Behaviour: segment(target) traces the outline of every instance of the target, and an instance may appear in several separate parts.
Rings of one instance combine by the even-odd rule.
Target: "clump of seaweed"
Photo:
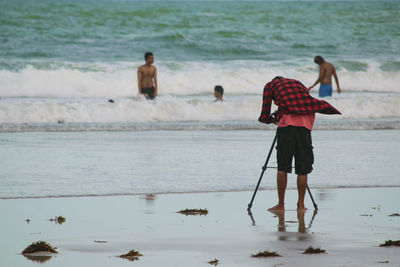
[[[62,224],[66,222],[66,218],[62,216],[57,216],[54,218],[49,219],[49,221],[54,222],[57,224]]]
[[[56,249],[56,247],[52,247],[51,245],[44,241],[38,241],[33,243],[23,250],[21,254],[25,255],[26,254],[31,254],[41,252],[58,253]]]
[[[139,253],[140,252],[134,250],[130,250],[127,254],[120,255],[119,257],[121,258],[128,259],[130,261],[140,260],[138,259],[140,258],[138,257],[143,256],[143,255]]]
[[[302,253],[305,254],[317,254],[326,253],[326,250],[325,250],[318,248],[314,248],[311,246],[310,246]]]
[[[380,244],[380,247],[385,247],[396,246],[400,246],[400,240],[394,241],[390,240],[386,240],[384,244]]]
[[[398,213],[394,213],[390,215],[387,216],[392,217],[400,217],[400,214]]]
[[[186,210],[182,210],[177,213],[179,213],[183,214],[187,216],[188,215],[206,215],[208,214],[208,210],[206,209],[184,209]]]
[[[219,260],[215,258],[215,259],[208,262],[211,266],[212,265],[217,266],[219,262]]]
[[[281,257],[281,255],[280,255],[275,252],[264,251],[262,252],[260,251],[259,253],[255,254],[251,254],[251,257]]]

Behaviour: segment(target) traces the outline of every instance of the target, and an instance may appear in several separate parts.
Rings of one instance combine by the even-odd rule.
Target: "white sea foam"
[[[120,63],[112,65],[108,65],[102,64],[83,65],[78,64],[56,67],[50,70],[29,66],[17,72],[6,70],[0,70],[0,82],[1,86],[0,97],[109,97],[124,97],[135,96],[137,92],[137,83],[136,70],[140,63]],[[316,66],[285,62],[281,63],[249,61],[236,61],[232,62],[187,62],[181,63],[161,62],[158,66],[159,91],[161,95],[185,95],[210,93],[216,84],[220,84],[225,88],[226,94],[260,94],[264,85],[276,75],[280,75],[300,80],[307,86],[311,85],[316,79],[318,74]],[[345,69],[338,70],[341,86],[344,91],[373,92],[393,92],[400,93],[400,72],[382,72],[376,64],[371,63],[367,71],[352,72]]]
[[[0,124],[21,124],[96,123],[211,122],[257,122],[262,102],[262,89],[265,83],[278,74],[298,79],[308,86],[313,82],[317,75],[315,66],[307,66],[297,63],[291,68],[289,63],[271,63],[248,61],[215,63],[177,63],[165,62],[159,64],[159,96],[156,101],[136,100],[136,70],[139,63],[99,64],[75,64],[52,66],[49,71],[31,66],[16,72],[0,70]],[[398,85],[400,81],[399,73],[382,72],[373,63],[367,72],[350,72],[344,69],[339,72],[343,93],[325,99],[342,112],[341,116],[318,115],[319,119],[328,121],[345,120],[358,120],[400,118],[400,91]],[[212,90],[215,84],[222,84],[225,89],[224,102],[220,103],[213,102]],[[311,91],[313,96],[318,97],[316,89]],[[110,98],[114,99],[114,103],[107,102]]]
[[[212,96],[188,96],[182,97],[166,95],[159,97],[156,101],[138,100],[134,98],[115,98],[113,103],[108,102],[107,98],[90,99],[86,98],[56,98],[4,98],[0,100],[0,124],[25,123],[132,123],[155,122],[176,122],[251,121],[256,121],[260,113],[262,99],[260,95],[248,95],[226,96],[225,102],[213,102]],[[323,120],[364,119],[400,118],[400,94],[392,95],[351,93],[325,99],[342,112],[342,116],[318,115]]]

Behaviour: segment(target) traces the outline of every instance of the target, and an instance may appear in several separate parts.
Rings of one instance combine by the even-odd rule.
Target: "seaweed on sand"
[[[206,209],[184,209],[186,210],[182,210],[177,213],[180,213],[186,215],[206,215],[208,214],[208,210]]]
[[[211,266],[212,265],[217,266],[219,262],[219,260],[215,258],[215,259],[208,262]]]
[[[33,243],[23,250],[21,253],[23,256],[32,261],[40,263],[43,263],[51,259],[51,255],[47,255],[50,253],[58,253],[55,247],[53,247],[46,242],[44,241],[38,241]]]
[[[251,257],[281,257],[281,255],[280,255],[275,252],[264,251],[262,252],[260,251],[259,253],[255,254],[251,254]]]
[[[57,224],[62,224],[66,222],[66,218],[62,216],[57,216],[54,218],[49,219],[49,221],[55,222]]]
[[[58,253],[56,249],[56,247],[52,247],[51,245],[44,241],[38,241],[33,243],[23,250],[21,254],[25,255],[26,254],[31,254],[41,252]]]
[[[400,240],[394,241],[390,240],[386,240],[384,244],[381,244],[378,246],[383,247],[398,246],[400,246]]]
[[[138,257],[143,256],[143,255],[139,253],[140,252],[134,250],[130,250],[127,254],[120,255],[119,257],[121,258],[128,259],[130,261],[140,260],[138,259],[140,258]]]
[[[314,248],[311,246],[310,246],[302,253],[305,254],[317,254],[326,253],[326,250],[325,250],[318,248]]]

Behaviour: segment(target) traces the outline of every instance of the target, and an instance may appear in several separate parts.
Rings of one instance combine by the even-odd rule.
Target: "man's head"
[[[144,58],[146,62],[147,63],[148,63],[152,64],[154,61],[154,57],[152,52],[147,52],[144,54]]]
[[[274,80],[283,79],[283,77],[281,76],[277,76],[272,79]]]
[[[320,65],[325,62],[324,58],[322,56],[318,55],[316,57],[315,55],[314,62],[319,65]]]
[[[224,91],[223,87],[219,85],[216,85],[214,88],[214,95],[217,99],[218,100],[222,100],[222,98]]]

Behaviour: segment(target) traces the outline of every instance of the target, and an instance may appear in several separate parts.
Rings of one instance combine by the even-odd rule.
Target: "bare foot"
[[[306,212],[308,210],[304,205],[300,206],[298,204],[297,211],[300,212]]]
[[[284,206],[279,204],[273,207],[268,209],[268,211],[272,212],[273,213],[280,212],[284,212],[285,210]]]

